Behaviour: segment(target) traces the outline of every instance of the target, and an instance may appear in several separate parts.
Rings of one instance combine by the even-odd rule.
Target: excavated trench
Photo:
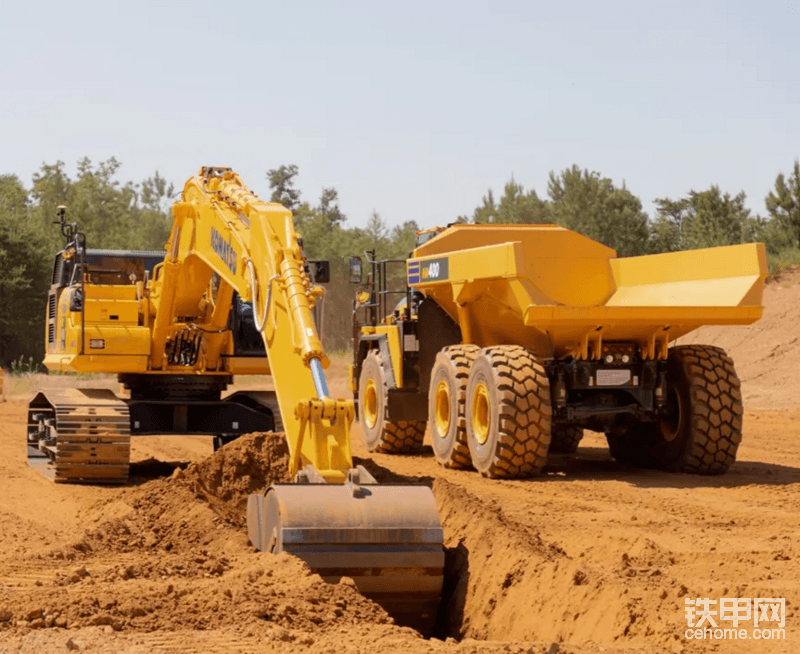
[[[658,606],[663,600],[663,579],[637,576],[639,570],[651,570],[666,555],[654,542],[644,542],[628,556],[605,563],[601,568],[586,562],[583,557],[573,558],[556,544],[547,542],[537,530],[508,518],[499,503],[473,494],[464,488],[443,479],[400,476],[367,460],[361,460],[381,482],[423,483],[432,486],[444,532],[446,553],[445,584],[434,636],[441,639],[447,638],[513,642],[630,642],[637,639],[670,643],[674,636],[667,622],[654,623],[645,619],[644,607]]]
[[[608,577],[615,577],[615,571],[590,569],[580,560],[573,560],[558,546],[545,542],[537,532],[508,519],[496,504],[482,500],[460,487],[443,480],[436,480],[433,486],[445,535],[446,557],[445,585],[436,636],[458,639],[571,642],[613,640],[618,636],[632,637],[631,627],[636,621],[636,607],[620,601],[620,588]]]
[[[27,615],[38,615],[42,601],[62,605],[61,619],[73,626],[103,625],[146,630],[235,625],[246,621],[254,629],[303,627],[311,630],[356,625],[386,625],[386,614],[345,584],[319,586],[319,580],[291,557],[256,557],[247,542],[244,510],[248,494],[287,478],[288,453],[281,437],[256,434],[241,438],[202,462],[185,467],[148,462],[140,467],[143,479],[173,470],[169,477],[153,479],[124,490],[122,496],[100,509],[96,524],[81,540],[52,552],[46,568],[64,570],[56,575],[56,590],[44,588],[16,597]],[[368,460],[359,460],[382,482],[425,483],[433,488],[445,536],[446,557],[445,586],[434,635],[439,638],[511,641],[612,641],[653,632],[641,620],[634,600],[620,601],[625,570],[595,570],[544,540],[537,531],[506,518],[501,507],[447,481],[425,477],[402,477]],[[110,589],[101,597],[88,584],[96,582]]]

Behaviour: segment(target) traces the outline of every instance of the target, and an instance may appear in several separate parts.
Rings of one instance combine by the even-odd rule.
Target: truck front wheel
[[[470,468],[472,464],[466,432],[466,408],[467,386],[471,365],[480,350],[479,346],[466,344],[446,347],[438,353],[432,370],[429,391],[429,423],[431,427],[431,445],[438,463],[448,468],[463,469]]]

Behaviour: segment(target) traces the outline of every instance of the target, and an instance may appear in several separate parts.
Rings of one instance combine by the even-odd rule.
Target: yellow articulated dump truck
[[[732,359],[718,346],[669,344],[705,324],[750,324],[762,316],[762,290],[768,272],[762,243],[617,259],[615,251],[587,237],[555,225],[454,225],[421,233],[408,261],[374,261],[374,253],[366,253],[372,270],[354,306],[354,360],[351,383],[366,444],[371,451],[399,453],[420,449],[428,426],[437,462],[450,468],[474,468],[487,477],[516,478],[534,475],[544,467],[549,452],[574,453],[585,429],[605,432],[612,457],[623,464],[702,474],[722,474],[733,464],[741,437],[743,408],[739,382]],[[405,278],[405,290],[390,290],[393,270],[403,265]],[[351,258],[350,282],[362,283],[363,260]]]

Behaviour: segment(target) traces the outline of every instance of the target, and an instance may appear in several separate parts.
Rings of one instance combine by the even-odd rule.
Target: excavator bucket
[[[342,485],[318,483],[273,485],[263,494],[250,495],[248,502],[248,526],[250,540],[258,550],[273,553],[288,552],[304,560],[312,570],[328,582],[335,583],[343,577],[351,577],[362,594],[381,605],[399,624],[413,627],[423,633],[430,632],[435,621],[442,589],[444,561],[443,536],[432,491],[426,486],[377,484],[362,467],[348,475],[348,482]]]

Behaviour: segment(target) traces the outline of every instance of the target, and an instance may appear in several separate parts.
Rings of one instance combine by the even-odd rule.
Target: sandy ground
[[[213,457],[209,439],[147,437],[134,440],[131,483],[121,488],[54,485],[27,467],[23,456],[25,399],[18,395],[0,406],[0,503],[0,653],[68,651],[119,652],[513,652],[593,654],[597,652],[796,652],[800,647],[800,385],[800,273],[767,287],[765,320],[749,328],[708,328],[689,340],[727,346],[744,381],[746,416],[738,461],[726,476],[710,478],[635,470],[612,462],[601,435],[587,434],[576,458],[553,459],[542,477],[527,481],[487,481],[475,473],[438,468],[430,452],[408,457],[367,454],[354,428],[354,453],[380,480],[422,483],[433,487],[445,533],[447,580],[435,638],[424,639],[410,628],[402,628],[348,584],[327,585],[292,557],[258,554],[247,544],[242,508],[247,493],[281,478],[286,468],[281,443],[264,434],[240,439]],[[750,638],[742,640],[686,640],[686,599],[786,598],[785,640],[756,640],[751,619],[739,623]],[[333,392],[346,392],[341,368],[331,378]]]

